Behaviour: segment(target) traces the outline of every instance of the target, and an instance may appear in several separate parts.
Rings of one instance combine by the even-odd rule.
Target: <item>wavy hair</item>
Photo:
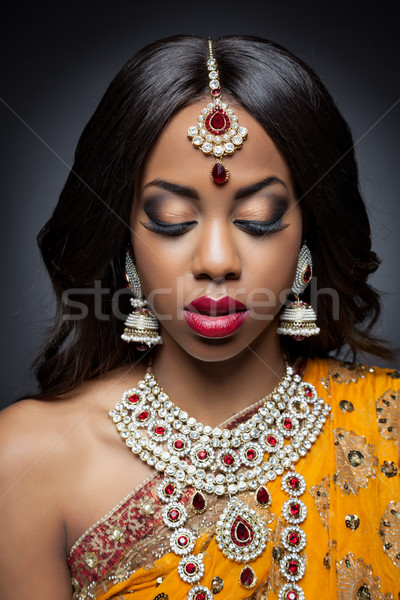
[[[53,214],[38,236],[39,247],[52,282],[57,301],[57,313],[43,350],[36,362],[36,374],[41,390],[37,397],[54,397],[72,390],[78,384],[135,359],[134,349],[120,339],[123,323],[112,308],[112,297],[125,285],[123,275],[125,250],[129,239],[129,220],[136,176],[147,154],[172,116],[184,107],[208,94],[207,50],[207,40],[192,36],[176,36],[149,44],[131,58],[113,80],[79,139],[72,168]],[[358,351],[389,358],[392,352],[370,332],[380,313],[379,296],[366,280],[378,268],[379,260],[371,249],[370,226],[358,185],[358,176],[351,131],[319,77],[310,68],[286,49],[270,41],[248,36],[227,36],[213,42],[223,93],[234,99],[262,125],[290,167],[300,203],[319,288],[334,288],[339,298],[339,317],[333,322],[331,302],[327,295],[319,294],[317,309],[321,335],[298,343],[286,338],[286,349],[291,355],[320,356],[339,351],[346,345],[354,354]],[[80,290],[76,297],[86,308],[87,318],[75,320],[72,304],[65,302],[65,292],[71,288]],[[94,289],[95,281],[101,281],[102,320],[95,317],[95,298],[84,290]],[[122,304],[128,313],[127,298],[122,298]]]

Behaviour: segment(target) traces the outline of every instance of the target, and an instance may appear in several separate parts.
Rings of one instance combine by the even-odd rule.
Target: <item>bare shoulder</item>
[[[71,597],[71,582],[66,560],[68,553],[67,530],[71,516],[71,499],[95,464],[100,462],[97,457],[104,447],[112,443],[111,429],[105,416],[126,385],[126,373],[115,372],[102,379],[84,384],[64,398],[51,400],[25,399],[3,410],[0,414],[0,528],[2,532],[0,543],[0,580],[10,582],[10,588],[2,587],[2,599],[8,600],[17,596],[33,598],[56,597],[63,600]],[[81,512],[82,504],[77,495],[76,514]]]

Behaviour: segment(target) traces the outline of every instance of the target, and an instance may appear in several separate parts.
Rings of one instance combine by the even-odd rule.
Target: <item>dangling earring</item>
[[[306,337],[320,334],[320,329],[316,324],[316,315],[314,310],[311,305],[299,299],[299,295],[304,292],[312,277],[312,259],[310,251],[304,243],[299,254],[295,277],[292,287],[292,291],[296,298],[296,301],[288,303],[282,312],[280,325],[277,332],[282,335],[289,335],[297,341],[301,341]]]
[[[127,249],[125,260],[125,276],[129,287],[133,293],[133,297],[130,301],[134,310],[128,316],[125,322],[125,327],[124,332],[120,337],[127,342],[135,342],[137,349],[143,351],[155,345],[163,344],[163,340],[159,333],[159,323],[157,317],[148,305],[147,300],[143,297],[141,285],[138,274],[129,249]]]

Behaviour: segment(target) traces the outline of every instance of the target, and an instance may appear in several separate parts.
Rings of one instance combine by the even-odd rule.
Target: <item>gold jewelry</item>
[[[296,301],[288,303],[283,310],[281,316],[281,321],[277,333],[281,335],[289,335],[297,341],[301,341],[306,337],[320,334],[320,329],[316,324],[316,315],[314,310],[310,304],[300,300],[299,295],[304,292],[312,277],[312,257],[309,248],[304,244],[300,250],[298,260],[295,277],[292,287],[292,293],[296,296]]]
[[[305,563],[300,554],[306,543],[305,533],[300,527],[307,514],[306,506],[298,497],[306,491],[305,479],[293,470],[293,465],[308,453],[321,432],[330,408],[318,395],[313,385],[305,382],[288,365],[282,380],[251,419],[232,429],[205,426],[173,404],[159,385],[150,369],[136,387],[127,390],[109,415],[127,446],[145,462],[165,476],[157,490],[160,500],[165,504],[162,515],[164,524],[172,530],[170,541],[171,550],[182,558],[177,569],[182,580],[195,586],[188,591],[188,600],[213,600],[212,590],[200,584],[205,569],[202,554],[192,555],[197,536],[186,524],[188,513],[180,498],[187,487],[194,489],[191,503],[195,512],[204,512],[206,505],[206,495],[229,496],[228,504],[218,519],[215,538],[219,549],[229,560],[243,564],[238,583],[248,590],[256,585],[256,574],[249,564],[264,552],[267,544],[268,530],[261,517],[237,497],[241,492],[253,491],[258,505],[267,508],[271,503],[271,496],[266,484],[287,472],[282,479],[282,489],[290,496],[281,509],[287,524],[280,539],[288,554],[280,565],[281,572],[288,583],[280,591],[279,600],[304,599],[304,593],[297,583],[304,575]]]
[[[134,296],[130,301],[134,310],[128,316],[125,322],[125,326],[124,331],[120,338],[127,342],[134,342],[138,350],[143,350],[164,343],[159,333],[159,323],[156,316],[149,306],[146,299],[143,297],[141,285],[139,277],[129,249],[127,249],[125,260],[125,275],[128,286],[132,291]]]
[[[195,148],[200,148],[205,155],[213,155],[216,159],[211,169],[211,179],[217,184],[221,185],[228,181],[230,173],[225,163],[221,160],[224,155],[229,156],[241,147],[248,133],[247,128],[239,126],[238,120],[232,109],[228,108],[228,105],[221,100],[221,93],[218,66],[213,54],[212,40],[208,39],[209,57],[207,64],[209,75],[209,84],[212,100],[201,112],[197,119],[197,124],[188,128],[187,134]]]

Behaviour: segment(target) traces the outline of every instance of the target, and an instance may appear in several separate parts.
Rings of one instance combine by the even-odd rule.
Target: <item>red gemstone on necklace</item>
[[[292,423],[291,419],[287,418],[283,420],[283,425],[285,429],[290,430],[292,427]]]
[[[218,184],[223,184],[227,181],[228,177],[228,174],[224,166],[221,162],[216,162],[213,167],[212,169],[211,176],[213,181]]]
[[[204,509],[206,505],[206,501],[204,497],[200,492],[196,492],[193,497],[192,502],[192,504],[195,510],[200,511],[204,510]]]
[[[230,465],[234,464],[235,460],[233,456],[229,454],[227,454],[223,457],[223,462],[228,466],[232,466]]]
[[[175,486],[172,484],[167,484],[164,491],[166,495],[173,495],[175,491]]]
[[[304,273],[303,278],[304,283],[308,283],[310,281],[311,277],[311,269],[310,265],[307,265],[307,267]]]
[[[248,587],[252,586],[254,582],[254,578],[255,578],[253,570],[249,567],[245,567],[241,573],[240,576],[240,582],[243,586]]]
[[[296,560],[290,560],[288,567],[291,574],[297,574],[299,566]]]
[[[134,394],[129,397],[129,401],[132,403],[137,403],[140,399],[140,397],[136,394]]]
[[[262,486],[258,489],[258,490],[256,497],[257,502],[262,505],[266,505],[268,504],[270,500],[270,496],[266,488]]]
[[[235,520],[231,528],[231,538],[232,542],[238,546],[246,546],[250,544],[254,538],[254,531],[244,518],[239,515]]]
[[[242,523],[239,523],[236,529],[236,536],[240,541],[244,542],[248,540],[250,536],[250,533],[246,526]]]
[[[247,450],[247,459],[249,460],[253,460],[256,456],[256,451],[253,449],[251,448]]]
[[[198,459],[202,461],[206,460],[208,456],[208,455],[207,451],[203,450],[200,450],[197,454]]]
[[[178,439],[178,440],[175,441],[174,446],[177,450],[180,450],[184,448],[184,443],[183,441]]]
[[[206,600],[206,596],[204,592],[200,592],[196,594],[195,599],[196,600]]]
[[[185,536],[180,536],[177,541],[178,545],[182,548],[184,548],[189,543],[189,539]]]
[[[300,483],[297,477],[293,477],[289,479],[289,485],[293,490],[297,490],[299,487]]]
[[[267,441],[270,446],[275,446],[277,442],[276,438],[274,436],[270,435],[267,436]]]
[[[140,413],[138,419],[143,422],[144,421],[148,419],[149,415],[150,414],[146,411],[144,411]]]
[[[194,574],[196,572],[197,568],[196,564],[194,563],[188,563],[185,567],[185,571],[190,575]]]
[[[291,545],[295,546],[299,544],[300,539],[299,535],[296,532],[292,532],[289,536],[289,541]]]
[[[176,509],[172,509],[168,514],[169,517],[171,521],[175,521],[179,519],[180,515],[180,512]]]
[[[163,435],[165,432],[165,428],[161,426],[159,426],[155,427],[155,430],[154,430],[157,435]]]
[[[290,505],[290,513],[294,516],[298,516],[300,512],[300,505],[297,503]]]
[[[312,395],[312,391],[309,387],[305,387],[304,390],[304,392],[307,397],[311,397]]]
[[[285,597],[285,600],[298,600],[298,595],[296,591],[294,590],[289,590]]]

